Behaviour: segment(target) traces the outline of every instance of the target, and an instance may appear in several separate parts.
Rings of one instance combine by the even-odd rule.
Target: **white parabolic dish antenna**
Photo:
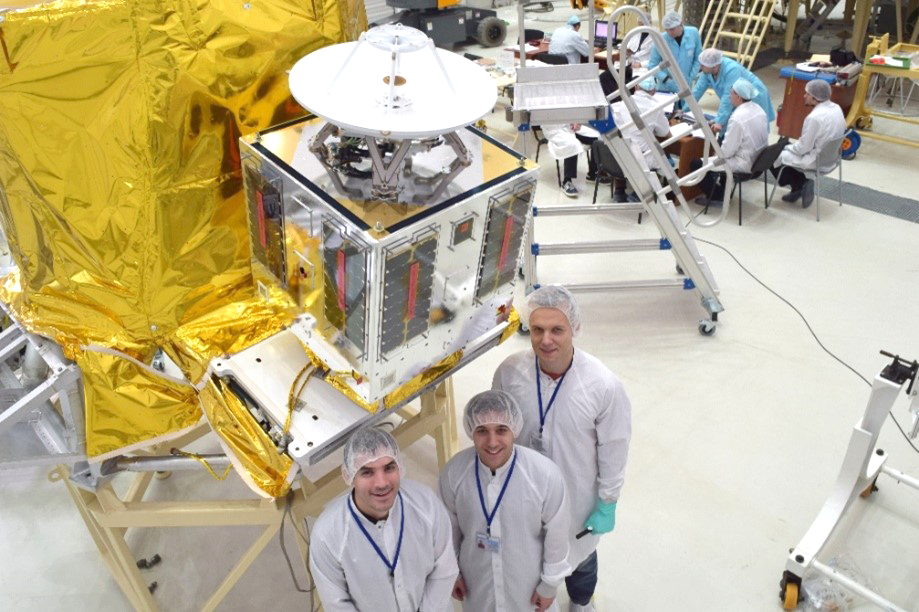
[[[498,94],[494,81],[483,68],[457,54],[436,48],[421,31],[398,24],[375,27],[362,34],[359,41],[334,45],[318,49],[298,61],[290,72],[289,83],[294,98],[307,110],[352,134],[393,139],[419,139],[452,132],[474,122],[492,110]]]

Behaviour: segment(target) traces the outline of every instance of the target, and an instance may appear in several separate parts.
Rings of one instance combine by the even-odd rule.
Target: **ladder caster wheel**
[[[678,264],[676,264],[675,269],[677,274],[680,275],[684,275],[684,271],[680,265]]]
[[[523,336],[529,336],[530,332],[529,328],[525,325],[521,323],[517,330],[517,333]]]
[[[714,334],[716,329],[716,325],[715,322],[707,319],[703,319],[699,321],[698,327],[699,333],[705,336],[710,336]]]
[[[783,598],[783,608],[786,610],[792,610],[796,608],[798,604],[799,593],[798,588],[798,584],[789,581],[784,587]]]

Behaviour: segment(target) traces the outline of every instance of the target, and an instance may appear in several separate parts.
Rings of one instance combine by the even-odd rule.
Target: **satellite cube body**
[[[367,153],[354,138],[340,132],[321,147],[317,137],[327,122],[317,117],[309,117],[240,140],[255,281],[266,294],[274,284],[293,298],[312,330],[300,339],[332,370],[351,370],[358,375],[350,386],[366,404],[374,404],[404,383],[500,325],[505,305],[511,301],[535,191],[536,165],[472,127],[456,131],[467,153],[467,166],[440,191],[431,188],[455,154],[439,137],[414,142],[404,162],[391,168],[398,173],[398,198],[387,200],[373,199]],[[383,140],[380,151],[393,153]]]

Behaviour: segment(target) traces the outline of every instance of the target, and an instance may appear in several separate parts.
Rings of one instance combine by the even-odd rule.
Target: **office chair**
[[[815,203],[816,221],[820,221],[820,195],[819,188],[821,176],[829,174],[838,168],[839,176],[839,205],[842,206],[841,192],[842,188],[842,145],[846,135],[826,142],[818,153],[815,168],[811,169],[797,168],[809,179],[815,182]],[[767,208],[773,196],[775,189],[786,166],[782,166],[776,178],[774,186],[767,203]],[[821,167],[826,167],[827,171],[822,171]]]
[[[769,203],[767,196],[769,168],[773,166],[776,160],[788,142],[788,138],[783,137],[773,144],[767,146],[760,151],[753,163],[749,173],[733,172],[734,184],[729,200],[733,199],[733,192],[738,190],[738,224],[742,226],[742,209],[743,205],[742,190],[743,183],[763,175],[765,208],[768,208]],[[708,205],[705,206],[704,214],[708,213]]]
[[[536,60],[547,64],[556,65],[567,65],[568,61],[566,56],[558,54],[553,54],[546,52],[537,54],[534,58]]]
[[[536,29],[524,29],[524,40],[527,42],[534,41],[538,41],[542,40],[545,36],[544,31]]]

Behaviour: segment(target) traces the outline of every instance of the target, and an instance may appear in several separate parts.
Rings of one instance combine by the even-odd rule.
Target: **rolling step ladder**
[[[534,208],[534,220],[546,216],[601,215],[632,211],[644,212],[653,220],[661,235],[660,239],[644,239],[557,243],[534,243],[532,222],[528,228],[530,250],[525,254],[523,270],[528,290],[538,287],[537,257],[559,254],[588,254],[652,250],[669,251],[676,260],[678,276],[664,279],[565,284],[569,290],[590,292],[623,289],[673,288],[697,291],[708,318],[699,321],[699,331],[706,336],[714,333],[719,311],[723,311],[718,288],[707,262],[699,252],[693,239],[668,196],[675,197],[692,222],[700,226],[711,226],[721,221],[728,213],[729,197],[716,220],[703,223],[690,213],[680,187],[696,185],[710,169],[726,171],[726,195],[732,192],[733,176],[723,164],[720,148],[679,69],[672,72],[680,91],[642,115],[629,92],[637,83],[661,70],[678,65],[659,32],[647,24],[631,30],[623,42],[647,32],[661,52],[662,60],[658,66],[630,82],[626,81],[623,64],[613,75],[619,87],[607,100],[596,76],[596,68],[590,64],[526,67],[525,60],[518,72],[517,95],[512,111],[514,123],[521,133],[533,125],[587,122],[598,131],[641,201],[636,204],[601,204],[577,206],[539,206]],[[696,120],[694,127],[702,129],[706,139],[701,168],[683,177],[678,177],[664,150],[686,133],[659,142],[645,122],[649,116],[679,100],[687,104]],[[652,145],[651,150],[663,179],[648,171],[644,159],[638,160],[612,119],[609,103],[620,97],[635,126]],[[625,5],[612,14],[611,20],[616,20],[622,12],[639,10]],[[578,89],[568,85],[573,79],[579,81]],[[609,46],[607,52],[608,65],[613,66]],[[588,17],[593,21],[593,4]]]
[[[750,70],[770,25],[776,0],[723,0],[708,3],[699,29],[703,40],[703,48],[714,47],[722,50],[723,54],[734,59]]]

